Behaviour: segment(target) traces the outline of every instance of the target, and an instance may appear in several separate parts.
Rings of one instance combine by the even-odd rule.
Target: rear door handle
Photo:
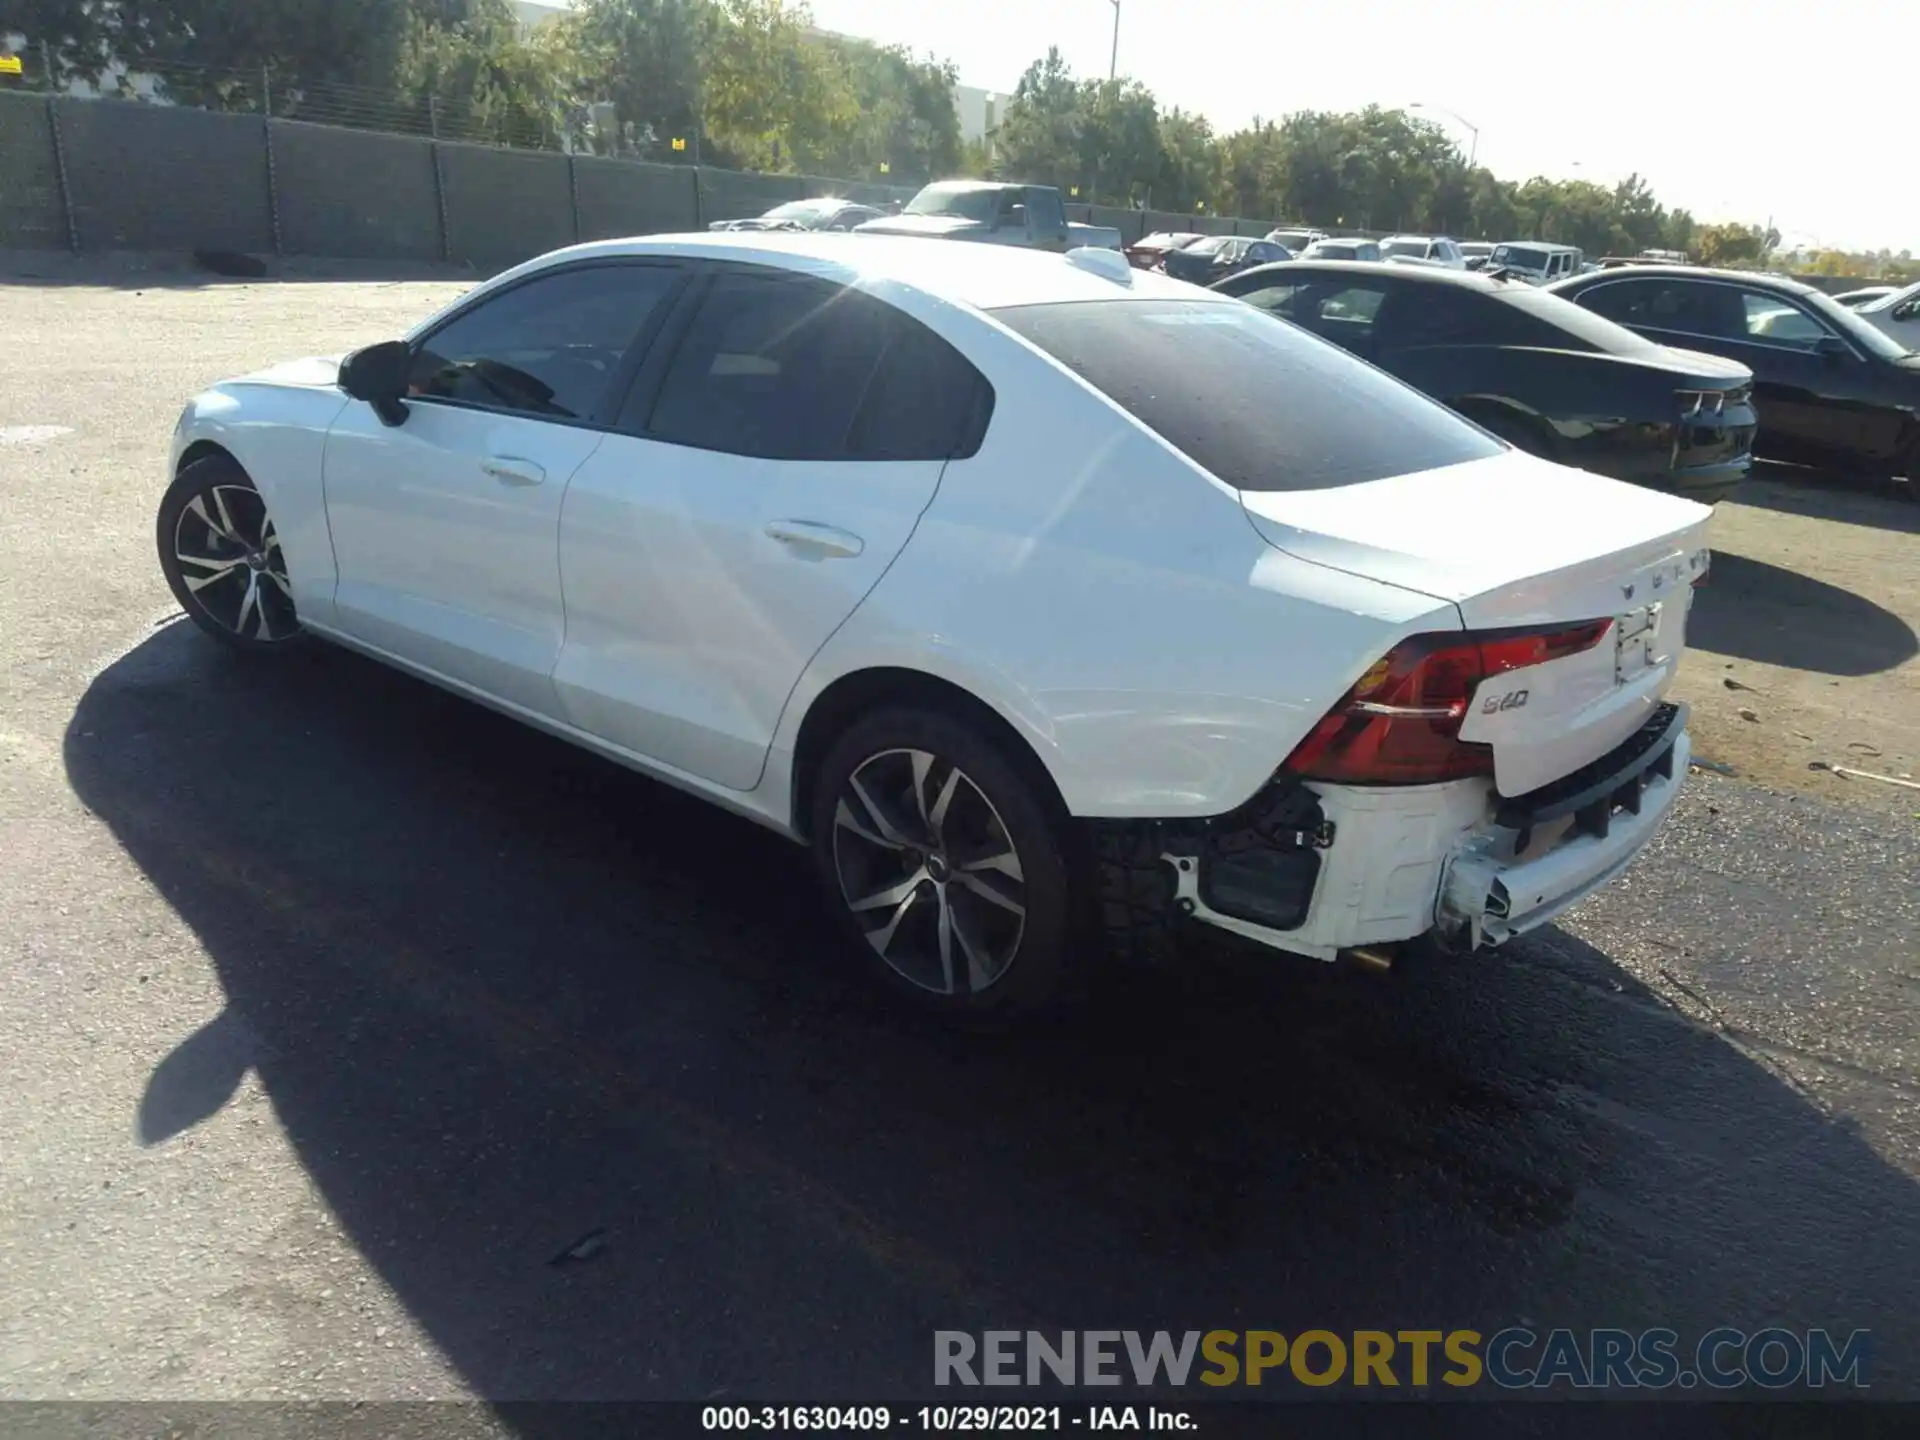
[[[824,556],[855,557],[863,552],[864,542],[860,537],[839,528],[802,520],[775,520],[767,523],[764,533],[770,538],[804,552],[810,551]]]
[[[519,486],[533,486],[543,483],[546,473],[543,467],[532,461],[515,457],[491,457],[482,463],[482,472],[505,484]]]

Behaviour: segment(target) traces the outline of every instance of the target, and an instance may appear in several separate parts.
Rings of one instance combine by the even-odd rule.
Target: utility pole
[[[1110,82],[1117,78],[1117,54],[1121,9],[1121,0],[1110,0],[1114,10],[1112,49],[1110,63]]]

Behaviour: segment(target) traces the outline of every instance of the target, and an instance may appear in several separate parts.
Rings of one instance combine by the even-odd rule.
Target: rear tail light
[[[1542,631],[1523,629],[1415,635],[1403,641],[1373,665],[1295,749],[1282,768],[1302,778],[1349,784],[1421,784],[1492,774],[1492,749],[1457,738],[1476,687],[1492,676],[1576,654],[1595,646],[1613,626],[1610,618]]]

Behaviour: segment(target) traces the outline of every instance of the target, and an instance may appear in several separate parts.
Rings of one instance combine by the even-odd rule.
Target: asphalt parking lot
[[[320,651],[249,666],[179,624],[152,553],[166,437],[185,395],[242,367],[392,336],[458,287],[373,281],[191,286],[168,276],[0,279],[0,1390],[11,1398],[905,1398],[930,1393],[934,1329],[1622,1326],[1871,1329],[1875,1394],[1920,1399],[1920,793],[1805,770],[1858,739],[1863,769],[1915,769],[1914,511],[1777,477],[1715,522],[1727,535],[1686,682],[1705,710],[1704,743],[1749,778],[1697,774],[1674,820],[1630,875],[1553,929],[1496,956],[1379,979],[1224,952],[1098,998],[1075,1023],[997,1041],[961,1040],[904,1022],[840,976],[798,852],[750,826],[356,658]],[[1782,762],[1762,734],[1816,736]]]

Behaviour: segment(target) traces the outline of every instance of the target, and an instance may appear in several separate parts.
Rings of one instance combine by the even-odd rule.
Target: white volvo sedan
[[[1689,758],[1684,709],[1662,701],[1680,656],[1693,584],[1705,575],[1707,508],[1527,457],[1359,360],[1258,310],[1103,257],[898,239],[739,234],[599,242],[540,257],[486,283],[410,333],[337,360],[301,360],[213,386],[180,419],[156,535],[165,576],[193,621],[229,646],[270,655],[316,637],[362,651],[758,821],[808,845],[854,952],[900,991],[963,1017],[1030,1010],[1095,954],[1158,959],[1180,925],[1214,926],[1300,957],[1376,956],[1428,934],[1458,951],[1496,944],[1543,923],[1627,866],[1674,804]]]

